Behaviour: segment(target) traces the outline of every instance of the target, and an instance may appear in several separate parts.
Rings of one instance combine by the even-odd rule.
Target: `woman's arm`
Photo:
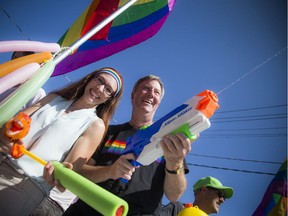
[[[99,145],[102,140],[105,131],[105,127],[104,123],[102,119],[98,119],[92,123],[86,130],[77,140],[70,151],[65,160],[65,162],[67,162],[73,164],[73,170],[78,171],[91,157]]]
[[[29,107],[22,111],[25,113],[30,116],[42,107],[53,100],[57,95],[52,93],[53,94],[49,94],[43,98],[35,104]]]

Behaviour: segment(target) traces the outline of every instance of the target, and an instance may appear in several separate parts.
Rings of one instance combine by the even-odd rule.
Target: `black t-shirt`
[[[163,157],[161,157],[151,164],[147,166],[141,166],[134,172],[131,180],[126,183],[120,180],[112,180],[112,179],[99,183],[98,185],[120,197],[128,203],[129,207],[128,215],[152,215],[157,213],[161,209],[162,203],[162,199],[164,192],[163,188],[165,175],[165,161]],[[100,147],[92,157],[96,161],[96,165],[104,166],[108,166],[114,163],[121,155],[126,146],[126,140],[137,132],[128,122],[120,125],[115,125],[109,126],[107,133]],[[64,215],[97,215],[101,215],[82,201],[78,200],[76,203],[70,206]]]

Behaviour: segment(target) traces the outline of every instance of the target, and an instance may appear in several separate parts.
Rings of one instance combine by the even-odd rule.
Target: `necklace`
[[[66,109],[66,113],[72,112],[76,110],[77,110],[74,105],[74,102],[76,101],[72,102],[68,108]]]
[[[151,125],[152,123],[147,124],[143,124],[140,126],[134,124],[130,121],[129,123],[132,127],[136,129],[140,129],[143,128],[144,129]]]

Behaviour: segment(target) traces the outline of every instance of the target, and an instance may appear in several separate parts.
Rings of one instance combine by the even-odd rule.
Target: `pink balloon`
[[[0,78],[0,94],[1,94],[12,87],[16,85],[24,82],[30,78],[31,78],[34,73],[40,68],[40,65],[37,63],[31,63],[26,65],[25,65],[18,69]]]
[[[13,40],[9,41],[0,41],[0,52],[5,52],[24,51],[44,52],[57,52],[61,50],[60,45],[56,43],[49,43],[34,41],[26,41],[16,40]]]

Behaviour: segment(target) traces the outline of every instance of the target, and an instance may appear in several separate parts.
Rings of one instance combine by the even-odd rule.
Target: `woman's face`
[[[84,97],[86,98],[87,103],[91,104],[92,105],[97,105],[101,104],[105,102],[110,98],[114,96],[117,90],[117,83],[115,79],[110,74],[104,73],[97,73],[94,77],[87,85],[85,89]]]

